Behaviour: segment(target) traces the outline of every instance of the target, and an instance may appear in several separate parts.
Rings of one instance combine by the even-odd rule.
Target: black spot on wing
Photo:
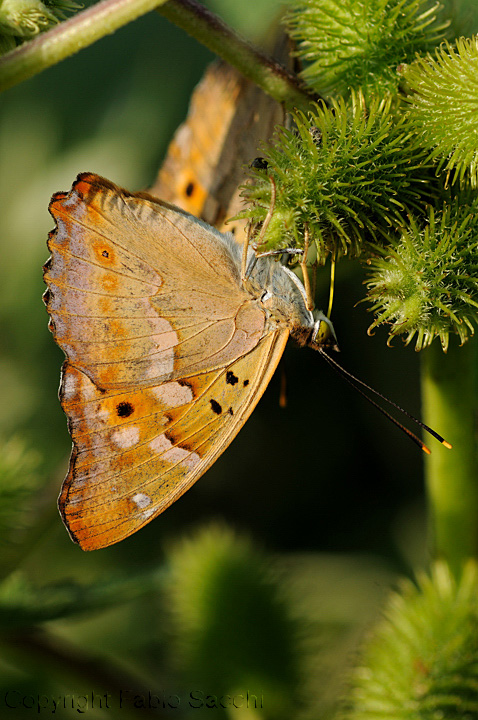
[[[194,448],[188,443],[181,438],[181,435],[176,436],[172,430],[168,430],[164,433],[164,437],[170,442],[172,447],[177,447],[185,450],[189,452],[193,452]]]
[[[187,387],[193,390],[193,387],[191,383],[184,379],[180,378],[177,381],[178,384],[183,387]]]
[[[218,414],[218,415],[222,413],[222,408],[220,404],[215,400],[213,399],[210,400],[211,407],[214,413]]]
[[[117,405],[116,409],[117,413],[118,416],[123,418],[128,417],[133,413],[134,409],[133,405],[131,403],[127,402],[121,402]]]
[[[230,369],[226,374],[226,382],[231,385],[233,386],[238,383],[238,379]]]
[[[249,383],[249,381],[247,378],[245,381],[244,379],[243,386],[246,387],[247,387]]]
[[[232,417],[234,413],[233,412],[233,408],[231,407],[229,407],[228,412]]]

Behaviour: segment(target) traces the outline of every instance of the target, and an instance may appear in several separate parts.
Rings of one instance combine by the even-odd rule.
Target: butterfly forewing
[[[74,540],[87,550],[108,546],[130,535],[159,514],[187,490],[205,471],[232,440],[254,408],[265,389],[283,351],[288,335],[286,329],[266,335],[249,353],[222,369],[138,390],[101,392],[85,374],[65,363],[61,392],[62,405],[70,420],[70,430],[74,443],[69,473],[63,487],[59,502],[63,518]]]
[[[129,194],[97,176],[84,174],[79,176],[70,193],[55,195],[49,208],[57,223],[57,230],[50,235],[49,245],[52,255],[46,267],[45,280],[49,287],[48,307],[56,340],[74,366],[80,368],[102,389],[119,388],[133,384],[142,386],[221,366],[256,346],[264,331],[264,314],[241,287],[237,260],[220,235],[179,210],[141,194]]]

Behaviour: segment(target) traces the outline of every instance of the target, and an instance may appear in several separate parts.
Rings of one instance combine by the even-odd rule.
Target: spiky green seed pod
[[[460,38],[454,48],[445,42],[436,52],[436,58],[429,56],[418,60],[404,69],[404,78],[411,93],[408,98],[410,102],[410,118],[421,134],[424,145],[431,150],[431,158],[438,160],[440,166],[447,170],[456,169],[458,179],[463,180],[466,174],[470,178],[472,185],[476,187],[478,183],[478,38],[469,39]]]
[[[57,24],[67,17],[66,13],[79,9],[82,6],[71,0],[32,0],[0,0],[0,53],[14,48],[18,42],[31,38]]]
[[[368,283],[368,296],[376,317],[370,329],[385,323],[390,326],[390,341],[395,335],[404,334],[406,344],[416,337],[416,349],[420,350],[430,344],[438,336],[445,352],[448,348],[450,332],[457,334],[462,344],[473,333],[478,317],[478,199],[470,205],[455,200],[436,217],[433,208],[429,212],[429,221],[423,229],[412,218],[398,243],[371,262],[373,273]]]
[[[445,563],[438,563],[433,567],[431,577],[422,575],[417,586],[408,581],[403,583],[402,592],[393,594],[385,614],[385,619],[376,630],[364,651],[360,665],[355,672],[348,711],[343,715],[348,720],[470,720],[478,717],[478,568],[475,562],[470,561],[465,568],[461,580],[457,583]]]
[[[298,681],[298,655],[295,648],[297,627],[272,571],[270,560],[246,538],[221,525],[213,525],[198,532],[192,537],[177,544],[170,553],[170,576],[168,597],[170,601],[176,645],[188,687],[208,688],[217,695],[251,692],[264,698],[264,716],[272,718],[289,718],[293,712],[295,695]]]
[[[443,39],[448,23],[438,20],[440,6],[437,2],[432,6],[425,0],[294,0],[285,20],[291,35],[298,43],[297,55],[301,58],[305,66],[302,75],[304,80],[322,96],[346,95],[350,88],[362,88],[365,95],[396,91],[400,79],[397,73],[397,67],[400,63],[413,61],[418,53],[431,50]]]
[[[404,214],[412,209],[424,210],[424,196],[430,193],[428,182],[431,173],[424,162],[425,154],[408,127],[406,116],[393,114],[391,97],[366,104],[362,95],[353,93],[350,105],[342,99],[333,101],[330,108],[319,107],[307,116],[299,112],[294,116],[295,127],[292,131],[281,127],[276,133],[271,144],[263,149],[266,162],[263,169],[251,169],[252,182],[244,187],[243,195],[251,207],[242,214],[258,222],[263,222],[272,203],[272,218],[260,243],[259,251],[303,247],[305,232],[317,245],[319,261],[324,261],[328,253],[338,256],[347,254],[360,255],[367,243],[388,240],[403,221]]]

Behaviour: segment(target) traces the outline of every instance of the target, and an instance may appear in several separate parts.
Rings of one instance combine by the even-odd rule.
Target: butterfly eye
[[[324,345],[331,335],[331,331],[329,326],[324,320],[320,320],[314,332],[313,340],[320,345]]]
[[[311,343],[320,346],[318,347],[327,346],[338,349],[335,331],[332,322],[320,311],[315,314],[315,320],[314,329],[312,334]]]

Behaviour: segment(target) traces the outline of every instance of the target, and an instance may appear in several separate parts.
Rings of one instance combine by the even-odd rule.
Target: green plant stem
[[[103,0],[97,4],[78,14],[0,58],[0,92],[36,74],[84,48],[160,5],[167,0]]]
[[[445,356],[437,342],[422,352],[422,388],[425,422],[439,431],[453,446],[452,450],[440,447],[434,448],[431,456],[425,459],[426,465],[425,472],[429,506],[431,544],[435,555],[448,561],[455,574],[459,576],[464,561],[471,556],[478,557],[478,449],[476,433],[476,418],[478,379],[478,341],[474,338],[461,347],[451,346]]]
[[[299,79],[274,60],[253,47],[230,28],[218,17],[194,0],[171,0],[157,9],[159,13],[181,28],[226,61],[273,98],[290,108],[295,107],[307,111],[313,98],[307,92]]]
[[[232,65],[276,100],[288,106],[307,110],[312,99],[303,88],[298,78],[290,73],[277,62],[254,48],[230,28],[219,18],[193,0],[102,0],[102,1],[62,23],[42,35],[0,58],[0,91],[7,89],[66,58],[149,11],[157,9],[167,18]]]

